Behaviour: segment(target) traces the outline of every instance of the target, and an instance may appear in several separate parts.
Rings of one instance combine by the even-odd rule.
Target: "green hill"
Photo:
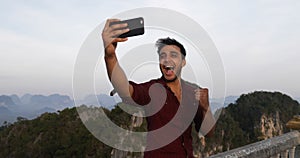
[[[227,107],[223,109],[221,113],[217,123],[214,137],[206,140],[206,145],[202,152],[211,154],[229,150],[235,148],[248,144],[280,135],[284,133],[289,132],[285,125],[294,115],[300,115],[300,108],[299,103],[288,96],[279,92],[270,92],[258,91],[253,93],[245,94],[241,95],[236,101],[237,102],[231,104]]]
[[[99,141],[85,128],[80,119],[75,108],[70,109],[66,109],[58,113],[46,113],[33,120],[20,120],[12,125],[8,125],[7,127],[1,129],[0,134],[0,157],[46,157],[44,158],[51,157],[109,157],[110,155],[111,148]]]

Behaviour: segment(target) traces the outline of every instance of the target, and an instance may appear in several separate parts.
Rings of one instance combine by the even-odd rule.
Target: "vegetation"
[[[72,108],[73,109],[66,109],[58,113],[46,113],[33,120],[20,120],[14,124],[6,127],[0,134],[0,149],[1,147],[0,157],[84,157],[88,156],[93,157],[108,157],[111,149],[93,137],[83,125],[77,114],[76,109]]]
[[[104,144],[92,135],[86,128],[81,121],[76,108],[68,108],[56,113],[45,113],[33,120],[28,120],[25,118],[19,117],[17,122],[13,124],[6,122],[0,129],[0,157],[81,157],[111,157],[112,148]],[[287,121],[300,112],[299,103],[295,101],[288,96],[277,92],[256,92],[242,95],[238,100],[222,110],[216,128],[214,137],[205,140],[205,146],[198,137],[197,133],[193,132],[194,144],[194,149],[199,152],[206,152],[210,154],[224,151],[257,141],[261,135],[260,130],[256,131],[262,115],[272,116],[279,112],[280,118],[280,122],[284,125]],[[103,109],[106,115],[117,125],[125,129],[132,129],[131,122],[131,116],[125,112],[118,105],[110,111],[104,108]],[[145,119],[141,127],[133,129],[136,131],[146,131]],[[141,155],[140,153],[128,153],[129,155],[137,157]],[[91,111],[100,110],[96,107],[92,107]],[[283,125],[283,132],[289,131]],[[86,105],[81,108],[88,108]]]
[[[210,151],[210,153],[216,153],[229,150],[235,148],[261,140],[262,136],[262,130],[259,128],[261,124],[261,120],[263,115],[276,119],[276,114],[279,114],[279,120],[277,120],[283,128],[283,133],[290,131],[284,126],[294,115],[298,115],[300,112],[300,107],[298,102],[294,100],[290,97],[284,94],[277,92],[267,92],[259,91],[255,92],[241,95],[235,103],[231,103],[228,107],[224,108],[221,113],[217,123],[214,137],[210,138],[206,140],[206,146],[204,151]],[[275,137],[279,133],[273,133]]]
[[[261,92],[256,92],[245,95],[243,95],[237,100],[235,104],[230,104],[227,109],[228,113],[234,118],[234,120],[238,121],[241,129],[249,135],[249,142],[254,142],[258,141],[259,133],[255,133],[254,130],[259,123],[262,115],[264,114],[268,116],[275,116],[278,111],[280,118],[280,123],[284,125],[295,115],[299,114],[300,110],[299,103],[288,96],[284,94],[277,92],[272,93],[268,92],[264,92],[260,91]],[[285,126],[283,126],[283,132],[288,132]]]
[[[12,124],[6,124],[0,128],[0,157],[46,157],[44,158],[51,157],[110,157],[112,148],[104,144],[92,135],[83,124],[75,108],[68,109],[68,108],[56,113],[45,113],[39,117],[33,120],[28,120],[20,117],[16,123]],[[130,122],[130,115],[124,112],[122,113],[120,108],[117,107],[110,112],[106,109],[104,109],[109,115],[115,123],[119,125],[123,123],[128,125]]]

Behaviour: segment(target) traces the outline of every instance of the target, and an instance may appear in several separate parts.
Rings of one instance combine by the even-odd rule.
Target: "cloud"
[[[2,44],[0,48],[1,55],[0,62],[0,73],[5,75],[7,77],[1,79],[0,84],[3,85],[1,89],[3,91],[10,91],[4,87],[11,88],[15,86],[23,86],[29,88],[25,85],[33,85],[32,89],[33,87],[39,87],[43,89],[47,89],[41,87],[46,87],[53,90],[57,87],[63,86],[66,82],[71,82],[72,68],[76,53],[74,53],[74,49],[66,46],[52,43],[23,35],[16,34],[13,32],[1,29],[0,30],[0,41]]]
[[[115,0],[104,3],[100,1],[63,1],[59,2],[47,1],[29,1],[17,3],[13,1],[1,2],[0,7],[1,11],[0,18],[1,22],[0,31],[0,74],[5,77],[0,79],[0,84],[5,86],[8,92],[15,85],[22,86],[21,82],[25,80],[28,85],[53,89],[63,89],[64,85],[71,85],[73,66],[76,56],[83,41],[96,26],[107,18],[126,10],[141,7],[163,7],[179,11],[197,21],[204,28],[215,43],[223,60],[226,72],[228,94],[237,95],[244,91],[256,89],[274,89],[283,90],[295,96],[300,96],[300,84],[296,83],[300,80],[299,67],[299,52],[298,43],[300,35],[300,12],[300,2],[296,0],[282,1],[274,0],[239,1],[235,0],[227,1],[174,1],[168,0],[146,1],[138,1],[128,2]],[[62,82],[56,84],[58,80]]]

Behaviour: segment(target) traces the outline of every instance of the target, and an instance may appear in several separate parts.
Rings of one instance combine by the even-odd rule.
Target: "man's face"
[[[174,45],[166,45],[160,50],[159,55],[160,69],[164,77],[167,81],[171,81],[175,80],[178,76],[180,77],[182,67],[186,64],[185,58],[184,60],[182,57],[182,55],[178,46]]]

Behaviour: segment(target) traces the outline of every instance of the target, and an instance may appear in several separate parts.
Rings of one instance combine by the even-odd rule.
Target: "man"
[[[171,124],[168,133],[164,136],[172,135],[176,136],[169,144],[157,149],[145,152],[144,157],[147,158],[157,158],[161,157],[166,158],[193,158],[192,139],[191,134],[192,126],[192,122],[184,122],[192,117],[194,121],[196,130],[199,131],[201,125],[205,115],[207,115],[212,121],[213,119],[212,113],[210,111],[208,99],[208,89],[201,88],[193,84],[187,82],[180,78],[182,69],[186,64],[185,58],[186,54],[185,47],[174,39],[168,38],[160,39],[155,43],[158,49],[159,61],[159,65],[162,77],[158,79],[154,79],[144,83],[138,84],[128,80],[118,61],[116,53],[117,42],[124,42],[128,40],[127,38],[118,38],[119,35],[129,31],[126,23],[112,25],[108,25],[112,22],[119,21],[118,19],[108,19],[105,25],[102,33],[102,37],[105,49],[105,59],[108,76],[113,86],[123,100],[124,101],[139,105],[149,105],[150,108],[146,111],[147,117],[148,132],[159,129],[165,126],[171,121]],[[161,143],[164,139],[162,135],[158,136],[152,135],[147,138],[147,148],[151,148],[156,145]],[[161,108],[159,104],[163,99],[163,104]],[[212,130],[210,131],[204,131],[212,135]],[[165,97],[161,97],[163,93],[166,93]],[[156,114],[150,114],[155,110]],[[196,109],[195,111],[191,111],[190,109]],[[194,115],[189,115],[193,113],[197,113]],[[173,118],[179,115],[179,117]]]

